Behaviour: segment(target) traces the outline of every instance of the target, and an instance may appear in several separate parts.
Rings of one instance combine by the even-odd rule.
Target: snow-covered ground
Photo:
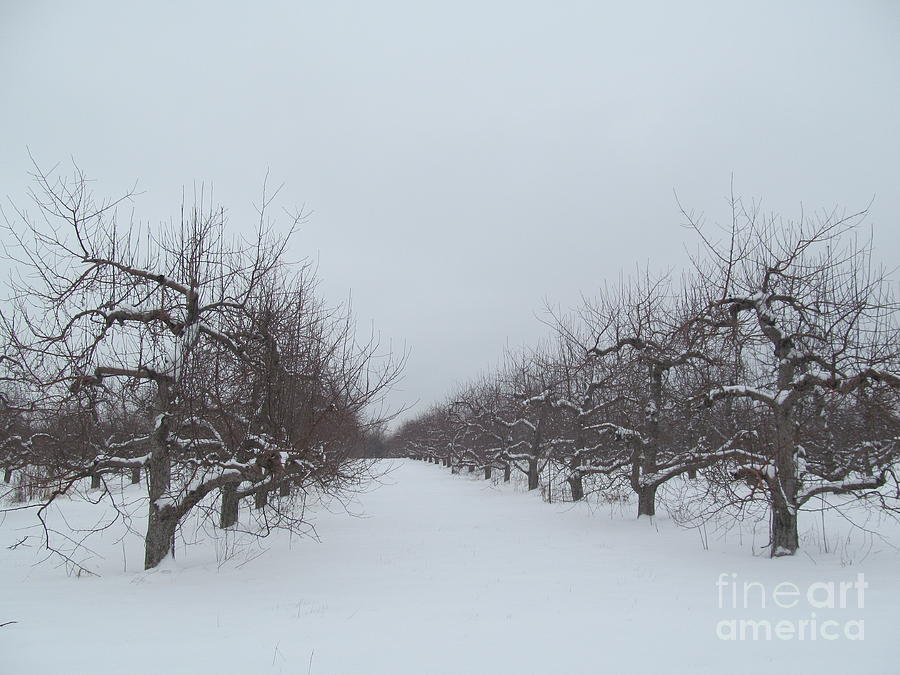
[[[839,516],[829,514],[830,554],[821,550],[818,516],[807,518],[804,552],[791,559],[770,560],[757,549],[765,537],[746,526],[722,539],[677,527],[666,518],[635,520],[629,504],[550,504],[510,487],[450,474],[448,469],[419,462],[397,460],[381,486],[361,496],[351,515],[337,505],[314,514],[320,542],[277,534],[266,540],[263,556],[254,547],[222,561],[226,543],[207,538],[178,552],[177,561],[152,572],[141,572],[141,542],[137,536],[121,537],[121,523],[88,544],[95,553],[85,564],[102,575],[74,577],[52,561],[34,567],[43,554],[34,548],[7,549],[25,535],[34,515],[24,512],[8,513],[0,521],[0,621],[19,622],[0,629],[0,674],[203,673],[386,674],[611,673],[900,673],[900,558],[895,524],[868,520],[869,532],[852,532]],[[798,640],[722,640],[731,619],[749,618],[795,626],[816,620],[815,639]],[[62,506],[69,520],[87,523],[97,519],[98,507],[75,501]],[[859,587],[845,587],[845,607],[827,608],[832,581],[840,605],[840,582],[855,582],[864,574],[864,607],[860,607]],[[794,608],[779,608],[771,595],[778,584],[795,583],[799,596],[783,585],[776,600]],[[750,587],[749,608],[743,609],[743,582],[760,582]]]

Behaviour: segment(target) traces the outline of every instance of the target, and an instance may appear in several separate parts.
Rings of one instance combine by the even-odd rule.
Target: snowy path
[[[30,568],[31,555],[5,549],[16,537],[16,521],[9,517],[0,528],[0,622],[14,618],[20,623],[0,630],[0,673],[311,673],[315,674],[540,673],[732,673],[787,672],[850,672],[864,663],[867,675],[900,672],[897,655],[899,589],[896,552],[872,553],[862,565],[843,567],[839,558],[772,560],[754,557],[731,540],[702,551],[697,535],[660,520],[653,524],[606,511],[542,503],[538,497],[455,476],[439,466],[400,461],[383,486],[360,497],[364,518],[322,512],[316,522],[322,543],[274,538],[266,555],[242,564],[246,558],[218,566],[211,546],[192,548],[173,571],[133,572],[140,559],[139,541],[128,544],[129,572],[122,572],[122,546],[107,536],[103,578],[74,579],[51,567]],[[765,583],[851,580],[862,570],[871,586],[864,610],[846,609],[841,617],[866,619],[865,641],[722,642],[714,635],[717,621],[742,614],[717,607],[716,580],[722,571]],[[750,614],[759,618],[781,617],[771,609]]]

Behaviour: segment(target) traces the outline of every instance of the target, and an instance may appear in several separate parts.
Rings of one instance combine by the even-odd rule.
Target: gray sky
[[[115,195],[139,180],[138,216],[155,221],[177,215],[183,184],[211,182],[235,229],[250,222],[267,169],[272,183],[285,183],[279,204],[314,211],[294,245],[295,255],[318,259],[323,294],[334,302],[351,295],[360,323],[374,322],[385,338],[412,350],[405,380],[391,398],[393,405],[436,400],[456,383],[495,365],[505,344],[532,343],[547,331],[536,317],[545,301],[568,307],[637,263],[663,269],[680,263],[692,239],[680,225],[673,189],[686,206],[724,220],[731,173],[738,192],[788,215],[818,207],[862,208],[874,197],[870,218],[883,259],[895,264],[900,252],[900,4],[891,0],[850,2],[409,2],[147,3],[142,7],[120,2],[0,2],[0,192],[22,202],[30,166],[25,146],[46,166],[73,156],[104,194]]]

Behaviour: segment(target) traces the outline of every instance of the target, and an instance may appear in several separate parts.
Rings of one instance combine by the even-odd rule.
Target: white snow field
[[[451,474],[448,469],[416,461],[397,461],[381,486],[360,496],[352,517],[341,508],[316,510],[315,523],[321,542],[276,534],[267,539],[263,555],[248,550],[222,562],[224,542],[208,538],[191,547],[178,546],[177,559],[152,572],[141,571],[141,539],[135,534],[121,540],[121,522],[88,544],[95,553],[84,563],[101,576],[71,576],[55,562],[33,565],[44,555],[34,547],[7,548],[31,533],[33,515],[26,512],[7,513],[0,523],[0,622],[18,621],[0,629],[0,674],[160,673],[424,674],[729,673],[900,673],[900,558],[896,526],[870,518],[866,531],[851,532],[836,515],[828,554],[824,552],[816,514],[805,524],[804,551],[794,558],[770,560],[757,547],[766,539],[760,531],[710,538],[707,548],[699,532],[676,527],[666,516],[636,520],[631,505],[548,504],[513,487]],[[744,618],[785,623],[778,629],[791,640],[745,631],[744,640],[727,640],[729,621]],[[99,507],[75,500],[61,505],[70,522],[94,523]],[[744,610],[743,582],[751,582],[747,606]]]

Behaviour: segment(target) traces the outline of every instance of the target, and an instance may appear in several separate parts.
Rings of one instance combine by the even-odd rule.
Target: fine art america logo
[[[716,623],[716,634],[719,639],[729,641],[766,640],[801,641],[832,640],[864,640],[864,620],[859,616],[865,605],[865,591],[868,586],[863,573],[859,573],[853,581],[817,581],[804,586],[786,581],[770,585],[757,581],[738,580],[738,573],[721,573],[716,582],[718,609],[739,615],[753,614],[752,618],[724,618]],[[760,613],[769,614],[768,618],[758,618]]]

